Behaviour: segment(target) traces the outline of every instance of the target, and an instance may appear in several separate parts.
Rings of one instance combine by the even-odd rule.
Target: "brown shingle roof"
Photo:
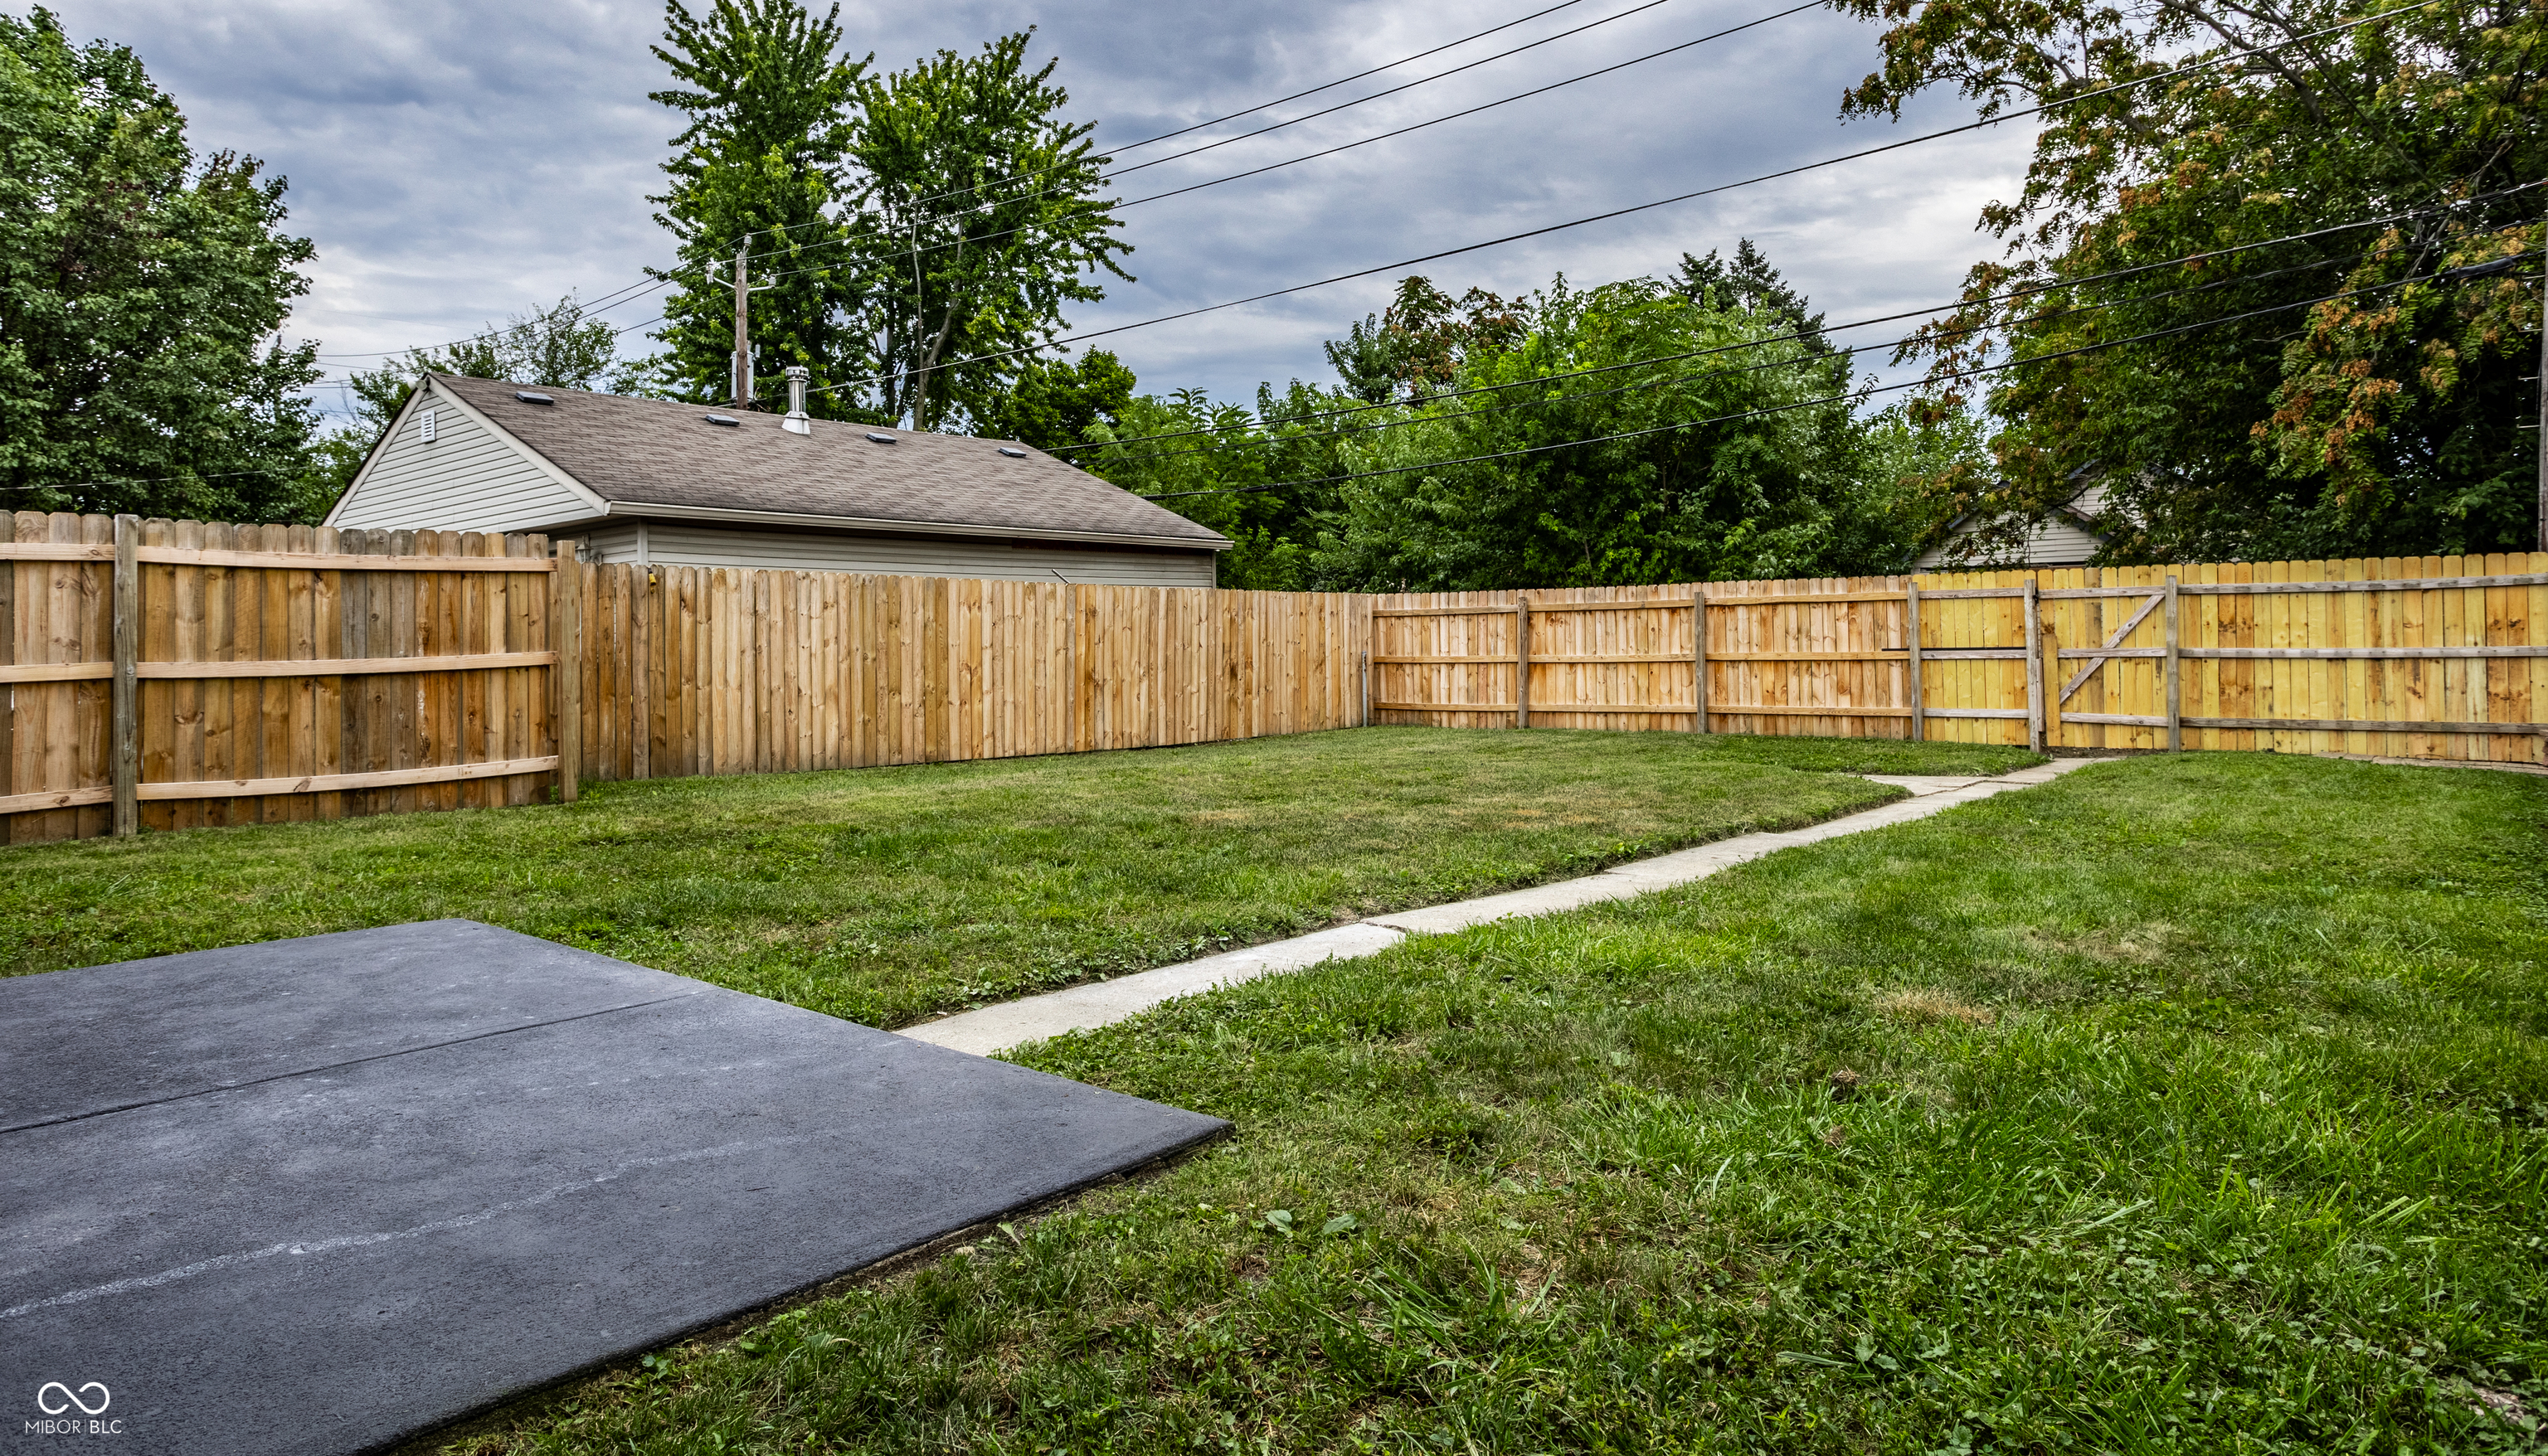
[[[683,509],[838,517],[864,524],[965,525],[1067,539],[1094,535],[1214,549],[1228,546],[1227,537],[1024,444],[816,419],[802,437],[781,429],[779,415],[543,387],[553,406],[517,401],[519,385],[434,373],[431,383],[486,415],[614,506],[664,505]],[[709,412],[740,418],[736,427],[707,423]],[[869,442],[868,431],[895,436],[893,445]],[[1027,452],[1023,460],[1000,454],[1001,445]]]

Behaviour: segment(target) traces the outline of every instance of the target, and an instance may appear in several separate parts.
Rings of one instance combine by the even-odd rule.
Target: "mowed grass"
[[[1024,1053],[1033,1066],[1233,1119],[1235,1138],[1154,1176],[1101,1190],[916,1270],[585,1383],[451,1445],[494,1452],[2379,1452],[2537,1451],[2548,1403],[2548,893],[2540,868],[2548,782],[2510,774],[2215,754],[2107,765],[1917,823],[1780,854],[1664,896],[1409,943],[1381,956],[1238,986]]]
[[[965,1005],[1190,957],[1368,914],[1525,885],[1730,834],[1812,822],[1897,796],[1854,773],[1999,773],[2034,761],[2009,749],[1840,740],[1370,729],[1172,750],[799,774],[592,785],[578,804],[202,831],[0,850],[0,971],[21,973],[422,919],[464,916],[886,1028]]]

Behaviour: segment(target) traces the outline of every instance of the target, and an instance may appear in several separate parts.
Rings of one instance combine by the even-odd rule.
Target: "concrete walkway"
[[[905,1029],[900,1036],[985,1056],[1024,1044],[1125,1020],[1167,1000],[1273,973],[1376,954],[1412,934],[1440,934],[1506,918],[1550,913],[1669,889],[1783,849],[1930,817],[1953,806],[2039,784],[2101,760],[2070,759],[1997,777],[1865,775],[1907,790],[1910,797],[1796,830],[1748,834],[1621,865],[1585,877],[1465,901],[1386,914],[1293,938],[983,1008]]]

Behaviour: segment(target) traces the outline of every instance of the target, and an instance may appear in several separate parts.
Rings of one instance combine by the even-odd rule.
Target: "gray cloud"
[[[423,0],[396,7],[238,0],[214,9],[121,0],[67,0],[56,7],[71,35],[130,44],[188,113],[198,147],[245,150],[291,178],[293,223],[320,251],[295,324],[342,369],[376,352],[450,339],[575,289],[591,300],[632,283],[670,254],[646,200],[678,119],[644,99],[666,79],[649,50],[663,17],[654,5]],[[1137,284],[1073,315],[1075,328],[1103,328],[1762,173],[1969,119],[1950,101],[1917,107],[1902,124],[1838,123],[1838,96],[1874,63],[1873,29],[1814,10],[1701,47],[1440,127],[1127,212]],[[1425,266],[1438,283],[1520,293],[1562,272],[1583,283],[1645,274],[1749,234],[1838,321],[1943,300],[1992,242],[1971,230],[1981,204],[2014,190],[2032,135],[2023,123]],[[889,67],[1030,25],[1102,142],[1115,146],[1379,63],[1539,7],[1519,0],[1491,12],[1443,0],[1026,5],[1001,0],[844,5],[849,45]],[[1675,0],[1654,10],[1392,98],[1124,178],[1127,198],[1276,161],[1540,86],[1775,11],[1775,0]],[[1325,376],[1319,343],[1385,302],[1395,279],[1381,276],[1109,338],[1153,390],[1195,384],[1243,399],[1260,379]],[[1445,55],[1277,110],[1292,116],[1629,8],[1629,0],[1592,0]],[[1129,164],[1238,130],[1124,153]],[[633,324],[654,314],[641,297],[606,316]]]

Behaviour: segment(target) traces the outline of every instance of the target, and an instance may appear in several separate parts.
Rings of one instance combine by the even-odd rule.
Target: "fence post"
[[[2038,669],[2043,685],[2043,723],[2047,751],[2060,744],[2062,703],[2058,627],[2047,621],[2041,628],[2042,646],[2038,655]]]
[[[1361,705],[1360,726],[1371,726],[1371,654],[1366,652],[1361,655]]]
[[[2164,639],[2163,689],[2165,704],[2165,747],[2168,752],[2181,752],[2180,631],[2179,627],[2178,577],[2169,574],[2164,580],[2163,628]]]
[[[1708,679],[1706,598],[1702,584],[1693,584],[1693,668],[1694,676],[1692,732],[1704,733],[1708,731]]]
[[[1529,725],[1529,681],[1530,671],[1529,638],[1530,604],[1526,596],[1518,599],[1516,607],[1516,727],[1526,729]]]
[[[2041,629],[2038,579],[2029,576],[2023,583],[2024,640],[2027,657],[2027,719],[2030,750],[2039,753],[2045,752],[2045,689],[2041,644]]]
[[[559,802],[576,802],[580,785],[584,729],[581,692],[582,584],[575,541],[562,541],[555,544],[551,598],[550,644],[556,656],[553,698],[559,756],[558,774]]]
[[[139,607],[136,552],[139,522],[136,515],[119,513],[114,520],[115,548],[111,592],[112,677],[110,770],[113,808],[112,831],[117,838],[137,834],[137,695],[136,663]]]
[[[1915,579],[1906,584],[1905,612],[1905,629],[1908,702],[1911,710],[1908,735],[1909,741],[1925,741],[1925,703],[1922,665],[1920,610],[1920,592]]]

